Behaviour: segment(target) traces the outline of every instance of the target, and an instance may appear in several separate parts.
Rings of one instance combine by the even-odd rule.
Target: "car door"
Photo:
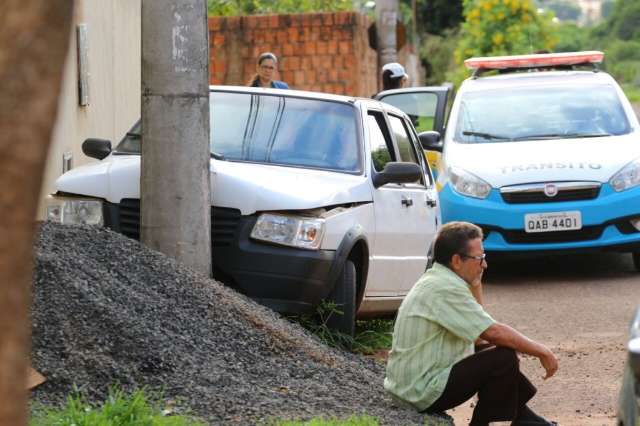
[[[442,137],[444,135],[449,95],[452,89],[450,85],[442,85],[444,86],[423,87],[389,90],[378,93],[374,98],[394,106],[406,113],[410,118],[414,127],[418,133],[431,130],[439,132]],[[425,155],[434,175],[437,173],[440,157],[440,153],[435,151],[426,151]]]
[[[375,227],[376,231],[370,255],[370,270],[368,275],[367,296],[372,297],[397,296],[404,295],[424,270],[427,260],[428,245],[427,241],[429,230],[426,197],[426,176],[419,182],[408,184],[397,184],[391,183],[373,189]],[[369,137],[372,168],[372,175],[382,171],[389,161],[401,161],[402,157],[395,142],[390,122],[383,111],[369,110],[366,117]],[[416,157],[415,148],[413,152]]]

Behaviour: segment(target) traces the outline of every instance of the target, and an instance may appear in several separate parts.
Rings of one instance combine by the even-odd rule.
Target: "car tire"
[[[633,263],[636,270],[640,272],[640,251],[636,251],[632,252]]]
[[[329,301],[335,303],[338,312],[334,311],[329,314],[326,324],[330,329],[352,337],[355,331],[356,297],[356,269],[354,263],[350,260],[346,260],[335,286],[328,298]]]

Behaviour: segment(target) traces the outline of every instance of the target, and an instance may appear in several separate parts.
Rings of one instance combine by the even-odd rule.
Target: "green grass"
[[[388,350],[391,348],[393,328],[394,324],[393,320],[387,319],[373,319],[375,320],[357,321],[356,326],[355,340],[357,351],[366,354],[371,354],[383,350]]]
[[[622,84],[622,88],[630,102],[633,103],[640,103],[640,86],[631,84]]]
[[[62,407],[53,409],[43,407],[35,408],[29,423],[30,426],[205,426],[203,422],[191,417],[174,415],[169,415],[172,411],[166,407],[163,411],[160,405],[160,396],[148,397],[143,390],[136,391],[129,395],[125,394],[116,387],[112,387],[107,399],[101,407],[89,403],[77,392],[73,395],[68,397],[66,404]]]
[[[367,354],[373,354],[381,350],[388,350],[391,346],[393,326],[393,320],[384,320],[380,319],[361,321],[357,321],[355,334],[353,337],[338,332],[329,328],[326,324],[329,316],[341,313],[333,303],[324,301],[317,309],[315,315],[306,315],[290,318],[298,323],[315,335],[325,344],[329,346],[358,353]]]

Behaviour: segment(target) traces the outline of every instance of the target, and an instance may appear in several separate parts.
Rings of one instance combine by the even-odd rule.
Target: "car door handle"
[[[402,196],[401,203],[403,206],[408,207],[412,206],[413,205],[413,201],[411,198],[404,196]]]
[[[437,203],[436,199],[431,197],[432,196],[427,196],[426,199],[426,203],[428,207],[436,207]]]

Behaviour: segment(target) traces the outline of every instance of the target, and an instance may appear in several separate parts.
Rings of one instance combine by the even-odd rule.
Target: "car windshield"
[[[356,123],[356,110],[349,105],[336,102],[267,95],[223,92],[212,92],[210,113],[212,130],[210,144],[212,156],[218,159],[267,163],[337,170],[348,172],[359,172],[361,162]],[[119,143],[115,151],[121,154],[140,154],[141,125],[138,121]]]
[[[360,153],[356,128],[357,118],[355,109],[350,105],[337,102],[271,95],[223,92],[213,92],[211,99],[211,150],[225,160],[255,162],[337,170],[357,173],[360,169]]]
[[[492,143],[509,141],[539,140],[596,137],[627,134],[631,131],[630,124],[614,87],[609,85],[595,85],[590,87],[579,86],[573,87],[550,86],[530,88],[508,88],[499,90],[470,92],[463,95],[456,125],[455,140],[464,143]]]

